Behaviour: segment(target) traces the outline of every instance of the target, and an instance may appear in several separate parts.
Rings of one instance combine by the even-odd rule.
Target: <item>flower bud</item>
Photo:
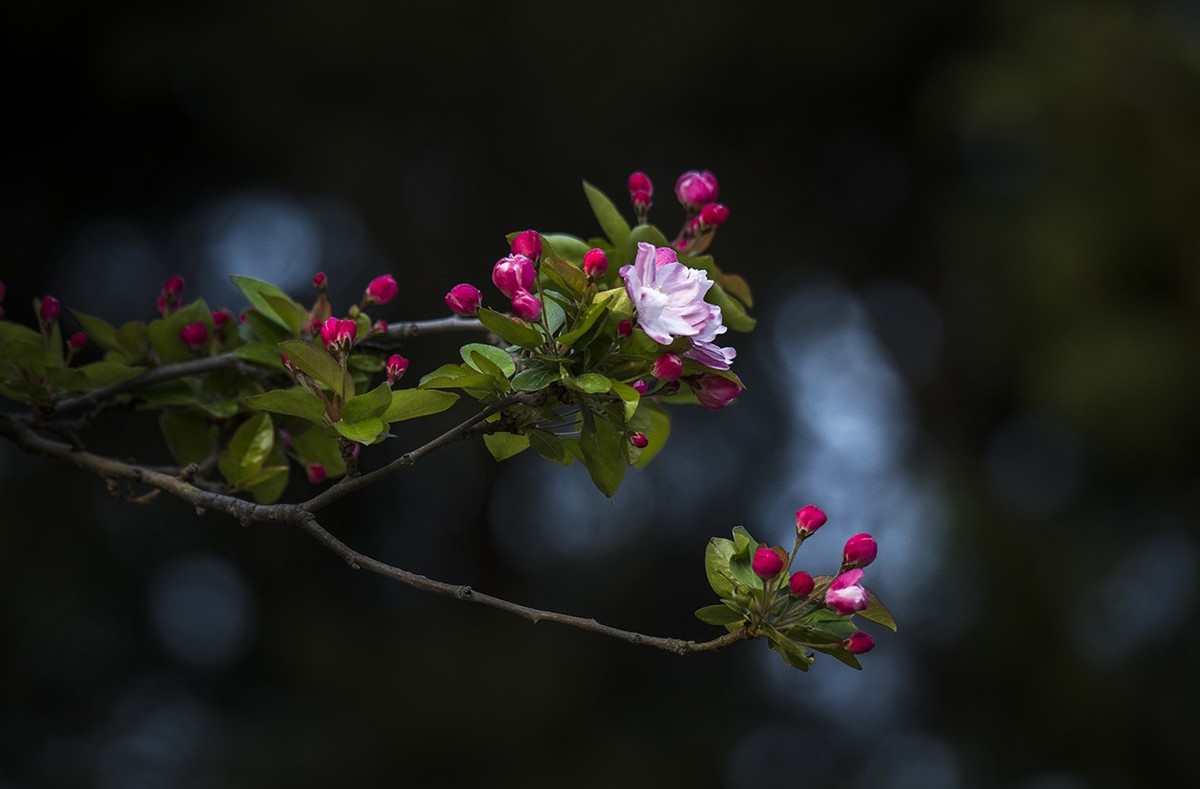
[[[50,295],[46,295],[42,300],[39,311],[39,316],[43,324],[51,324],[56,320],[60,312],[60,305],[58,300],[54,297]]]
[[[482,294],[477,288],[467,283],[462,283],[453,287],[445,296],[445,302],[450,310],[455,314],[466,317],[477,315],[482,303]]]
[[[597,278],[604,275],[608,268],[608,261],[606,253],[602,250],[598,248],[592,248],[584,255],[582,263],[583,270],[588,277]]]
[[[632,320],[626,319],[618,321],[617,330],[617,336],[622,339],[627,338],[632,335],[633,325]]]
[[[630,443],[635,447],[641,449],[646,447],[649,442],[647,436],[641,432],[635,432],[630,437]]]
[[[215,326],[220,329],[231,320],[233,316],[231,311],[227,309],[219,309],[211,312],[211,318]]]
[[[682,360],[678,355],[671,353],[667,353],[659,356],[652,365],[652,374],[658,379],[664,381],[678,381],[682,374],[683,365]]]
[[[178,300],[182,300],[185,282],[183,277],[179,275],[174,275],[166,280],[163,284],[162,289],[162,293],[169,296],[174,296]]]
[[[182,304],[184,288],[184,278],[178,275],[174,275],[166,280],[163,284],[159,296],[156,301],[156,306],[159,312],[165,317],[179,308]]]
[[[640,215],[645,215],[652,205],[651,193],[647,191],[636,191],[631,196],[631,201],[636,213]]]
[[[202,347],[208,339],[208,329],[206,324],[200,320],[183,326],[180,330],[180,340],[191,349],[196,350]]]
[[[81,331],[73,333],[68,341],[68,346],[71,352],[76,353],[82,350],[87,344],[87,337],[85,333]]]
[[[319,272],[314,275],[312,282],[313,287],[320,292],[324,292],[327,288],[327,275],[323,272]]]
[[[510,248],[513,255],[522,255],[534,260],[540,259],[542,252],[542,244],[541,239],[537,231],[530,229],[517,234],[514,238]]]
[[[718,184],[714,175],[708,171],[698,171],[692,170],[681,175],[677,181],[675,188],[675,193],[680,203],[689,210],[698,210],[704,206],[715,201],[718,195]]]
[[[852,654],[862,654],[868,652],[873,649],[875,645],[875,641],[868,633],[861,631],[857,631],[842,641],[843,648]]]
[[[382,334],[386,334],[389,330],[389,324],[384,320],[380,319],[373,324],[371,328],[371,335]]]
[[[725,205],[718,203],[710,203],[702,208],[699,215],[699,222],[698,227],[702,230],[721,226],[728,218],[729,214],[729,210]]]
[[[318,484],[324,481],[327,477],[327,470],[322,464],[313,462],[307,465],[305,470],[308,481],[313,484]]]
[[[492,279],[495,286],[508,298],[513,299],[518,290],[529,291],[533,287],[536,277],[536,270],[532,260],[524,255],[517,254],[500,259],[493,268]]]
[[[339,319],[335,317],[330,317],[323,322],[320,327],[320,336],[323,343],[331,352],[338,352],[348,348],[352,345],[357,333],[357,322],[350,319]]]
[[[864,574],[862,569],[852,569],[837,576],[831,583],[826,593],[825,602],[828,607],[840,615],[847,616],[865,609],[869,603],[867,592],[860,582]]]
[[[785,554],[781,555],[781,549],[771,548],[764,545],[757,549],[752,559],[751,568],[755,574],[764,580],[770,580],[778,576],[785,566]]]
[[[815,584],[814,580],[809,573],[801,571],[793,574],[789,580],[789,592],[793,597],[802,598],[807,598],[813,591]]]
[[[827,522],[827,516],[823,511],[815,505],[809,504],[797,510],[795,515],[797,534],[807,537],[816,531]]]
[[[860,568],[867,566],[873,562],[877,555],[877,543],[869,533],[859,533],[849,538],[845,544],[843,554],[843,568],[847,569],[856,567]]]
[[[364,304],[386,304],[393,300],[398,293],[398,285],[391,274],[386,274],[375,278],[369,284],[364,295]]]
[[[517,290],[512,297],[512,310],[515,315],[520,318],[527,321],[533,321],[537,320],[541,313],[542,305],[540,301],[532,294],[525,290]]]
[[[386,371],[389,384],[399,379],[409,367],[409,360],[398,354],[394,354],[388,358],[386,365]]]
[[[640,192],[644,192],[648,200],[653,194],[653,185],[651,180],[648,175],[641,171],[636,171],[628,177],[627,186],[629,193],[632,197]]]
[[[640,379],[629,385],[640,395],[645,395],[648,390],[648,385],[644,380]]]
[[[700,404],[713,411],[722,409],[735,401],[742,391],[741,385],[737,382],[716,374],[705,374],[694,380],[690,380],[689,384],[693,390]]]

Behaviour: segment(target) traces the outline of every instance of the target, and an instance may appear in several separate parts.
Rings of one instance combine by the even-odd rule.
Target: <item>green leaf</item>
[[[713,283],[704,299],[722,309],[722,323],[734,331],[745,332],[752,331],[756,324],[756,320],[749,316],[742,304],[728,294],[718,281],[723,276],[710,255],[680,258],[680,262],[691,268],[705,271]]]
[[[626,443],[623,432],[617,430],[602,419],[596,419],[593,430],[583,430],[580,435],[579,442],[583,462],[594,484],[602,493],[611,498],[616,492],[623,480],[627,467]]]
[[[812,661],[803,646],[792,641],[772,629],[768,638],[771,648],[776,651],[788,666],[805,671],[809,669]]]
[[[556,370],[552,370],[542,367],[535,367],[523,371],[514,376],[511,381],[512,388],[518,391],[532,392],[540,390],[559,380],[560,375]]]
[[[867,608],[857,614],[859,616],[867,620],[888,628],[895,632],[897,629],[897,625],[892,614],[873,592],[868,589],[868,604]]]
[[[288,389],[274,390],[246,397],[244,403],[252,409],[299,417],[315,423],[321,423],[326,415],[325,406],[316,394],[301,387],[295,387]]]
[[[218,428],[209,419],[195,412],[166,410],[160,415],[159,424],[171,455],[181,467],[193,463],[199,465],[205,462],[218,442]]]
[[[377,417],[369,417],[353,422],[348,422],[344,420],[335,423],[334,427],[340,435],[350,440],[361,444],[368,445],[375,443],[386,435],[387,425],[383,420]]]
[[[634,227],[631,233],[631,254],[633,254],[637,243],[643,242],[648,243],[656,247],[665,247],[670,246],[670,243],[663,233],[654,225],[647,224]]]
[[[284,292],[272,284],[249,277],[234,275],[230,278],[243,293],[256,310],[279,326],[289,331],[292,337],[297,336],[303,323],[307,318],[307,310],[297,304]]]
[[[577,297],[583,293],[587,286],[588,280],[582,270],[563,258],[552,256],[546,256],[541,263],[541,270],[544,276],[549,274],[556,284],[561,284],[571,294]]]
[[[338,361],[322,346],[303,340],[288,340],[280,344],[280,348],[298,368],[344,399],[354,396],[354,384],[352,376],[342,368]]]
[[[116,331],[115,338],[121,349],[131,361],[137,361],[142,359],[146,356],[148,341],[148,333],[146,323],[138,321],[134,321],[123,324]]]
[[[283,369],[282,361],[277,342],[266,343],[262,342],[252,342],[235,348],[233,352],[236,356],[247,361],[274,369],[279,370]]]
[[[272,451],[266,463],[260,471],[245,483],[245,487],[253,496],[256,502],[260,504],[273,504],[281,498],[286,489],[289,476],[289,466],[281,448],[277,445]]]
[[[380,417],[387,411],[392,402],[392,390],[385,381],[369,392],[351,398],[344,403],[341,413],[342,420],[349,422],[356,422],[371,417]]]
[[[497,372],[505,379],[509,378],[515,373],[515,364],[511,355],[507,352],[497,347],[480,343],[470,343],[460,348],[460,354],[466,364],[478,371],[485,374],[494,375],[492,371],[484,368],[473,360],[473,355],[477,353],[485,358],[495,367]]]
[[[626,419],[631,430],[644,433],[648,440],[647,446],[641,450],[634,467],[639,469],[644,468],[659,452],[665,444],[670,434],[671,424],[670,416],[659,406],[650,401],[635,410],[635,414]]]
[[[286,328],[267,316],[255,309],[245,310],[246,324],[253,335],[273,349],[277,347],[279,343],[295,338],[295,335]]]
[[[568,452],[564,443],[559,437],[549,431],[537,429],[527,429],[526,435],[529,439],[529,444],[538,455],[551,462],[564,466],[569,465],[574,461],[574,457]]]
[[[641,396],[633,387],[610,378],[610,391],[622,400],[624,408],[624,417],[627,423],[637,411]]]
[[[575,236],[566,234],[551,234],[542,236],[544,242],[550,245],[555,255],[569,260],[575,263],[581,263],[584,256],[592,247],[583,240]]]
[[[274,445],[275,430],[270,415],[266,413],[260,413],[247,420],[237,429],[218,462],[218,468],[230,483],[239,487],[261,470]]]
[[[146,334],[150,345],[162,363],[187,361],[197,356],[180,338],[180,331],[186,326],[197,322],[204,323],[211,338],[216,330],[211,318],[211,311],[202,298],[161,319],[151,321],[147,327]]]
[[[108,386],[134,378],[146,372],[146,368],[130,366],[112,361],[101,361],[83,365],[78,369],[86,375],[91,387],[99,387]]]
[[[305,465],[312,463],[319,463],[325,468],[329,477],[338,477],[345,474],[346,470],[338,440],[324,428],[309,424],[291,432],[292,449]]]
[[[454,404],[460,397],[455,393],[417,389],[404,389],[391,392],[391,403],[382,416],[385,422],[391,423],[443,412]]]
[[[100,318],[71,309],[70,313],[83,329],[90,342],[107,351],[122,351],[122,347],[117,339],[115,327]]]
[[[627,250],[631,233],[629,225],[609,198],[597,188],[585,181],[583,185],[586,197],[600,226],[615,250]]]
[[[495,460],[502,461],[527,449],[530,445],[530,439],[528,435],[520,435],[500,432],[502,433],[485,434],[483,437],[485,445]]]
[[[702,621],[708,624],[721,626],[743,622],[746,615],[724,604],[717,604],[704,607],[696,611],[695,615]]]
[[[9,343],[19,341],[39,345],[43,345],[43,339],[41,334],[23,325],[0,319],[0,349]]]
[[[578,324],[574,329],[559,336],[558,341],[571,347],[590,330],[601,316],[608,310],[604,304],[593,303],[587,310]]]
[[[527,324],[517,321],[491,309],[485,308],[480,310],[477,317],[484,327],[507,342],[528,349],[535,349],[544,341],[541,333]]]
[[[612,383],[607,377],[597,373],[586,373],[574,379],[576,384],[581,391],[592,394],[600,394],[608,392],[611,389]]]
[[[733,585],[729,568],[730,561],[734,551],[734,543],[730,540],[714,537],[709,540],[705,553],[705,565],[706,575],[711,587],[717,595],[723,598],[731,598],[733,594]]]

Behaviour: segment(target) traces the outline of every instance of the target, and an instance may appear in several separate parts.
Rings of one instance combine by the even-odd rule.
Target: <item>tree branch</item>
[[[179,477],[75,449],[68,444],[43,437],[22,418],[0,413],[0,432],[22,451],[64,462],[112,481],[120,480],[143,485],[168,493],[196,507],[197,511],[215,510],[234,517],[244,525],[256,522],[286,523],[299,527],[354,568],[361,568],[417,589],[484,605],[517,615],[534,622],[553,622],[628,642],[680,654],[713,651],[753,636],[744,628],[705,642],[650,636],[601,624],[596,620],[532,608],[477,592],[469,586],[444,583],[385,563],[358,552],[339,540],[319,524],[313,512],[345,494],[412,465],[419,457],[465,434],[489,415],[524,397],[526,393],[514,393],[430,442],[376,471],[353,479],[358,482],[335,496],[329,496],[339,485],[303,504],[261,505],[222,493],[204,490]]]

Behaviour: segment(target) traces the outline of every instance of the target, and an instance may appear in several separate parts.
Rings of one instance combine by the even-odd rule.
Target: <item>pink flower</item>
[[[827,522],[827,516],[821,509],[814,505],[808,504],[797,510],[795,515],[797,532],[807,537],[816,531]]]
[[[313,462],[307,465],[305,470],[308,481],[313,484],[318,484],[324,481],[327,477],[327,470],[322,464]]]
[[[667,262],[671,255],[662,255],[663,262],[658,262],[659,250],[647,243],[638,243],[638,251],[634,263],[621,268],[620,273],[626,284],[626,290],[636,310],[638,325],[653,339],[664,346],[670,344],[675,337],[688,337],[697,340],[710,341],[725,330],[720,309],[704,300],[704,296],[712,286],[705,272],[689,268],[678,262]]]
[[[492,280],[495,285],[507,298],[512,299],[519,290],[530,291],[533,287],[536,277],[536,270],[532,260],[525,255],[517,254],[500,259],[493,267]]]
[[[698,217],[699,221],[698,225],[700,229],[714,228],[722,225],[729,218],[729,210],[725,205],[718,203],[710,203],[702,208]]]
[[[875,645],[875,641],[868,633],[861,631],[857,631],[847,638],[843,640],[842,644],[844,649],[852,654],[862,654],[868,652],[873,649]]]
[[[859,569],[852,569],[836,577],[827,590],[825,599],[826,605],[840,615],[846,616],[865,609],[868,604],[868,596],[866,590],[860,583],[865,571]]]
[[[631,197],[640,192],[644,192],[650,198],[653,194],[653,185],[651,180],[646,173],[640,171],[636,171],[627,178],[627,187]]]
[[[541,314],[542,304],[534,295],[525,290],[517,290],[512,297],[512,310],[515,315],[520,318],[527,321],[536,321]]]
[[[604,275],[608,268],[608,261],[606,253],[602,250],[598,248],[592,248],[583,256],[582,267],[586,275],[592,278],[596,278]]]
[[[482,304],[482,293],[472,285],[466,283],[462,283],[453,287],[445,296],[445,303],[452,312],[461,316],[473,316],[477,314]]]
[[[542,255],[542,244],[541,239],[537,231],[530,229],[517,234],[514,238],[510,248],[513,255],[522,255],[536,261]]]
[[[877,555],[877,543],[869,533],[860,533],[849,538],[845,544],[843,555],[843,569],[867,566],[873,562]]]
[[[751,568],[755,574],[764,580],[774,579],[784,568],[786,554],[781,555],[781,549],[771,548],[762,545],[756,551],[752,559]]]
[[[693,390],[700,404],[711,410],[720,410],[735,401],[742,391],[741,385],[736,382],[719,375],[711,374],[704,374],[693,380],[689,380],[689,384]]]
[[[394,382],[400,378],[408,368],[410,362],[405,358],[398,354],[394,354],[388,358],[386,365],[386,371],[389,384]]]
[[[60,305],[58,300],[54,297],[50,295],[46,295],[42,300],[39,312],[39,316],[43,324],[51,324],[56,320],[60,313]]]
[[[196,350],[202,347],[208,339],[208,329],[206,324],[202,321],[198,321],[184,326],[180,329],[180,340],[191,349]]]
[[[718,185],[717,180],[711,172],[690,170],[682,174],[676,182],[675,193],[679,201],[689,210],[698,210],[704,206],[716,200],[718,195]]]
[[[659,355],[653,364],[652,369],[652,373],[657,379],[665,381],[678,381],[682,374],[683,364],[682,360],[678,355],[671,353]]]
[[[398,293],[398,285],[391,274],[386,274],[375,278],[369,284],[364,295],[364,304],[386,304],[393,300]]]
[[[357,323],[350,319],[339,319],[335,317],[330,317],[323,322],[320,327],[320,336],[323,343],[331,352],[339,352],[348,348],[352,345],[357,333]]]
[[[318,272],[313,278],[312,283],[313,287],[319,291],[324,292],[327,287],[327,275],[323,272]]]
[[[633,446],[640,449],[646,447],[649,442],[647,436],[641,432],[635,432],[630,437],[630,441]]]
[[[793,574],[789,580],[789,592],[793,597],[802,598],[807,598],[813,591],[815,584],[814,580],[809,573],[801,571]]]

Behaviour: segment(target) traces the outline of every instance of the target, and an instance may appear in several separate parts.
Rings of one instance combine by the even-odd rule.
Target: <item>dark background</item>
[[[343,309],[375,274],[393,272],[402,292],[380,315],[393,320],[443,316],[442,293],[464,279],[483,285],[511,230],[597,232],[579,186],[585,178],[622,202],[626,174],[645,169],[658,186],[652,219],[671,232],[682,217],[670,188],[684,169],[712,169],[733,215],[713,246],[720,266],[746,275],[756,293],[757,332],[731,338],[748,391],[726,412],[679,411],[669,448],[609,503],[578,473],[523,456],[496,467],[479,445],[456,445],[327,513],[324,523],[356,548],[409,569],[529,604],[652,634],[701,639],[717,634],[690,614],[712,600],[701,569],[705,541],[743,523],[761,540],[787,542],[795,508],[816,501],[831,515],[799,566],[827,573],[849,534],[871,530],[882,550],[867,579],[900,620],[855,672],[825,657],[807,674],[787,671],[761,642],[683,658],[412,591],[350,569],[300,533],[195,514],[177,502],[121,503],[97,479],[0,446],[0,787],[200,787],[433,785],[987,787],[1086,789],[1195,782],[1196,636],[1200,293],[1200,11],[1192,2],[639,3],[342,3],[99,4],[9,3],[1,15],[4,86],[0,276],[8,319],[30,322],[32,299],[45,293],[111,321],[150,317],[161,280],[177,272],[214,306],[241,307],[228,274],[260,275],[304,297],[313,272],[324,270]],[[153,422],[130,414],[86,437],[98,451],[165,462]],[[453,337],[408,345],[413,378],[456,356]],[[451,423],[417,423],[364,458],[378,464]]]

